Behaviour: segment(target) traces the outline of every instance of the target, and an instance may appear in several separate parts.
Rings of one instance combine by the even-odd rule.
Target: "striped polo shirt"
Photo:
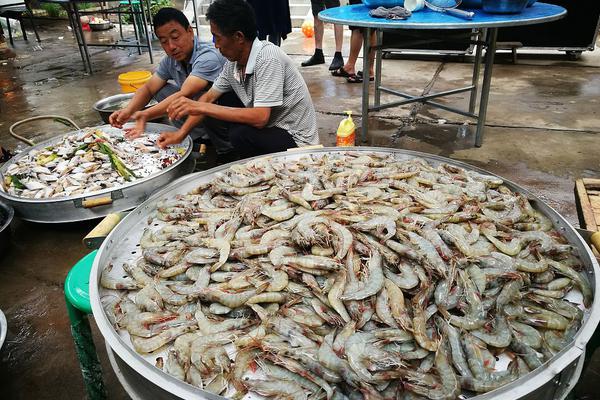
[[[222,93],[234,91],[245,107],[271,107],[271,112],[267,127],[277,127],[288,131],[298,146],[314,145],[319,143],[314,106],[306,84],[290,57],[278,47],[269,42],[255,39],[253,43],[243,77],[236,62],[227,61],[212,88]]]

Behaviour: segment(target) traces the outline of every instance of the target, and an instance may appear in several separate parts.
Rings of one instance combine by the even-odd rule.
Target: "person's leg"
[[[368,56],[369,56],[369,66],[370,64],[369,72],[369,76],[372,77],[374,76],[374,60],[376,52],[374,49],[377,43],[376,35],[376,31],[372,30],[370,39],[371,49]]]
[[[334,71],[337,70],[343,66],[344,62],[343,57],[341,52],[343,43],[343,25],[339,25],[333,24],[334,31],[334,35],[335,45],[336,50],[334,56],[328,70]],[[340,0],[324,0],[324,5],[326,9],[328,9],[340,6]]]
[[[344,60],[341,52],[343,43],[343,26],[341,25],[334,24],[334,35],[335,39],[336,51],[329,67],[329,71],[334,71],[340,69],[344,64]]]
[[[341,53],[343,44],[343,25],[335,24],[334,25],[334,35],[335,39],[336,53]]]
[[[229,133],[231,123],[211,118],[205,118],[202,125],[215,148],[220,161],[224,161],[237,159],[237,155],[236,155],[230,140]],[[244,108],[244,106],[234,92],[226,92],[218,99],[217,104],[228,107]]]
[[[325,63],[324,57],[322,49],[323,34],[324,28],[323,22],[319,20],[317,16],[319,12],[325,9],[324,2],[323,0],[311,0],[311,5],[314,21],[315,50],[314,54],[307,60],[301,63],[303,67],[316,65]]]
[[[376,35],[373,31],[370,38],[371,46],[372,46],[368,56],[370,68],[369,69],[369,79],[374,81],[374,65],[375,51],[372,47],[376,45]],[[350,83],[361,83],[362,81],[363,71],[358,71],[348,77],[347,80]],[[358,46],[359,50],[362,46],[363,33],[361,28],[360,38],[356,40],[355,46]],[[352,65],[352,70],[355,71],[354,65]],[[348,73],[351,68],[348,68]],[[356,60],[355,58],[354,63],[355,65]],[[360,40],[360,44],[357,43]],[[363,61],[364,59],[364,53],[363,55]],[[346,67],[343,68],[346,69]]]
[[[291,135],[286,131],[280,128],[275,127],[259,129],[243,124],[232,124],[229,131],[231,142],[235,150],[240,156],[240,158],[246,158],[266,154],[283,151],[297,146]]]
[[[363,38],[361,29],[357,27],[350,27],[351,29],[350,52],[346,63],[342,68],[350,75],[354,75],[356,72],[355,65],[362,47]]]
[[[315,44],[315,48],[320,50],[324,49],[323,48],[324,23],[316,16],[314,16],[314,28]]]

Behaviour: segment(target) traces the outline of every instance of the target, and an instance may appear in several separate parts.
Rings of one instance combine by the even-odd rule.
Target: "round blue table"
[[[336,24],[357,26],[365,28],[363,36],[363,55],[369,54],[372,48],[369,38],[373,30],[377,31],[376,57],[374,82],[375,88],[374,106],[370,107],[369,94],[369,57],[363,57],[362,129],[360,134],[364,143],[368,133],[368,112],[418,102],[426,104],[476,119],[477,123],[475,146],[480,147],[482,143],[495,53],[498,28],[503,27],[535,24],[553,21],[564,17],[567,12],[563,7],[555,5],[537,2],[519,14],[489,14],[480,9],[467,9],[475,13],[473,19],[463,19],[447,14],[425,9],[415,12],[407,20],[392,20],[370,17],[368,8],[363,5],[354,5],[323,10],[318,16],[322,21]],[[471,42],[477,46],[471,86],[421,96],[415,96],[381,86],[382,38],[381,31],[397,29],[442,30],[476,29]],[[432,101],[433,99],[468,91],[471,92],[469,110],[465,111]],[[474,113],[477,100],[479,76],[482,58],[482,48],[485,48],[485,65],[478,112]],[[381,91],[407,99],[385,104],[380,103]]]

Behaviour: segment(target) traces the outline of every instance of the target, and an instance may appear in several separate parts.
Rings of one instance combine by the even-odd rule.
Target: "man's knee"
[[[179,91],[178,87],[171,83],[166,83],[154,96],[155,99],[159,102],[163,101],[164,100],[168,97]]]

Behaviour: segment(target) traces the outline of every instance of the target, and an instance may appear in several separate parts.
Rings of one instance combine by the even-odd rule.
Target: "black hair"
[[[252,41],[257,37],[257,27],[254,9],[244,0],[214,0],[207,9],[206,16],[207,20],[214,23],[223,34],[230,35],[238,31],[242,32],[247,40]]]
[[[186,16],[181,11],[174,8],[169,7],[165,7],[160,9],[153,18],[153,25],[155,30],[168,23],[172,21],[176,22],[183,26],[187,30],[190,24]]]

